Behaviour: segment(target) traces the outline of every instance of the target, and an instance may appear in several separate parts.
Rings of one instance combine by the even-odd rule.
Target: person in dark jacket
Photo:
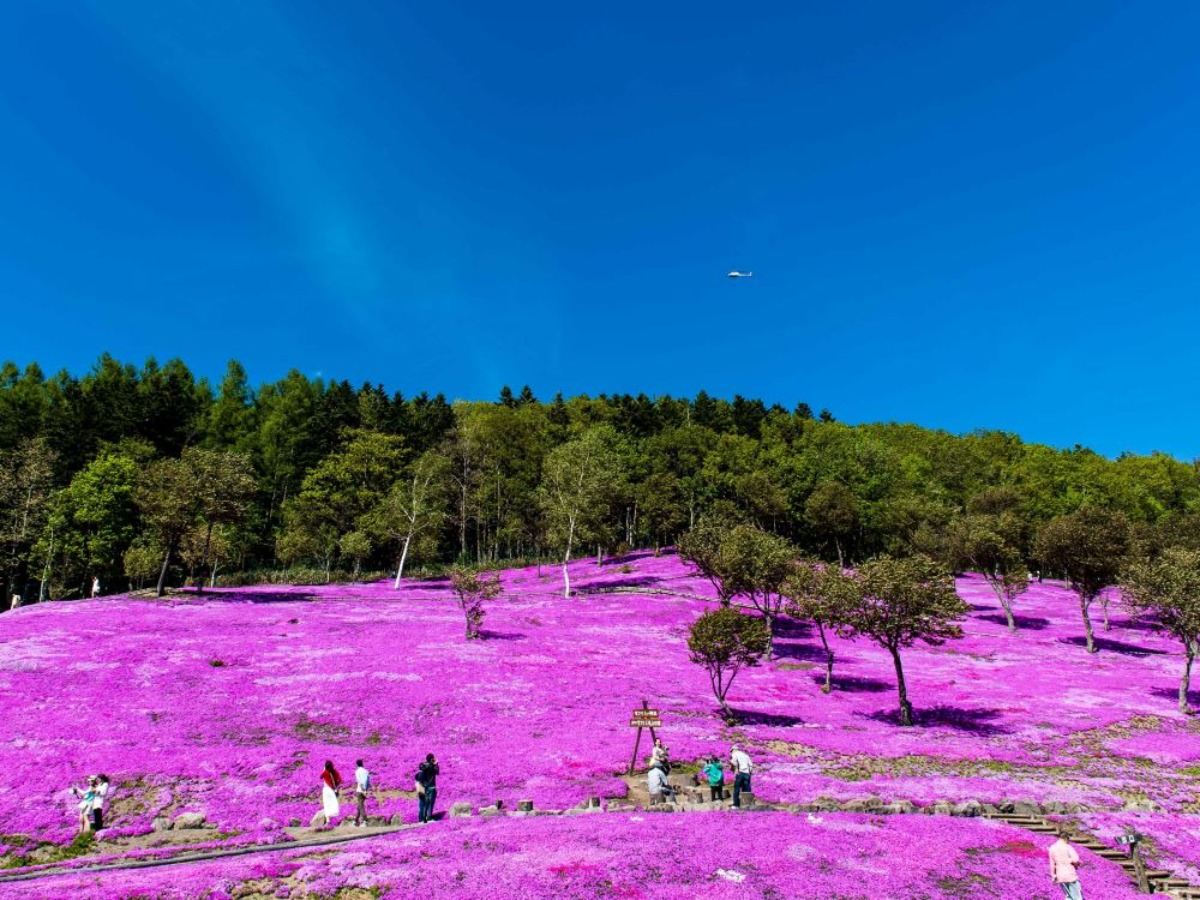
[[[418,795],[418,820],[422,823],[426,823],[432,820],[437,791],[436,780],[439,773],[439,766],[434,754],[429,753],[420,765],[416,774],[416,788]]]

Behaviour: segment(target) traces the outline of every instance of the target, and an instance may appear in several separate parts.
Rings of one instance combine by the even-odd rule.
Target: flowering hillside
[[[8,886],[6,896],[31,900],[110,900],[115,897],[227,900],[230,896],[275,897],[454,897],[463,900],[543,900],[602,896],[635,900],[756,900],[760,898],[887,898],[891,900],[955,900],[962,897],[1049,898],[1059,894],[1049,882],[1044,840],[1034,842],[1026,832],[987,820],[949,820],[924,817],[806,816],[783,813],[727,815],[663,815],[646,813],[557,819],[458,820],[350,845],[335,853],[295,850],[162,869],[64,877]],[[1138,896],[1117,867],[1082,852],[1089,900],[1115,900]]]
[[[365,758],[382,793],[368,812],[416,819],[408,794],[417,762],[432,750],[441,760],[438,806],[530,798],[540,808],[567,808],[592,795],[621,798],[632,745],[629,712],[644,698],[661,710],[673,759],[685,762],[743,741],[758,764],[754,789],[765,800],[788,803],[866,798],[961,801],[1036,800],[1086,815],[1097,831],[1142,809],[1157,860],[1182,870],[1200,865],[1195,826],[1168,836],[1164,826],[1198,808],[1192,777],[1200,754],[1197,725],[1177,714],[1173,698],[1182,656],[1174,643],[1128,621],[1114,604],[1112,631],[1099,633],[1100,653],[1085,653],[1077,601],[1060,586],[1035,584],[1018,602],[1020,632],[1010,635],[987,584],[971,576],[958,583],[972,609],[962,640],[906,652],[905,666],[919,724],[899,728],[891,659],[870,643],[836,641],[835,691],[822,694],[823,650],[805,624],[783,621],[774,661],[739,675],[729,698],[742,723],[732,730],[721,720],[705,674],[688,661],[684,634],[714,592],[675,557],[642,555],[622,561],[574,563],[571,582],[582,594],[564,601],[556,569],[504,572],[504,594],[489,606],[484,641],[465,641],[463,619],[446,583],[240,589],[163,601],[119,597],[25,608],[2,617],[0,732],[8,764],[0,769],[0,856],[19,864],[33,842],[67,843],[75,829],[69,786],[93,771],[112,777],[110,848],[149,829],[155,815],[199,811],[230,840],[279,840],[290,821],[308,822],[317,808],[317,776],[325,758],[349,775],[356,757]]]

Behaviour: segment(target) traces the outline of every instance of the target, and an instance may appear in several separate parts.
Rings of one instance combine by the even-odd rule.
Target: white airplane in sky
[[[742,272],[735,270],[728,272],[728,278],[748,278],[753,277],[753,272]]]

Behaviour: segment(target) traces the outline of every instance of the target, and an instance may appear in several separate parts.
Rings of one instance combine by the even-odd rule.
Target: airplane
[[[735,270],[728,272],[728,278],[746,278],[753,277],[753,272],[742,272]]]

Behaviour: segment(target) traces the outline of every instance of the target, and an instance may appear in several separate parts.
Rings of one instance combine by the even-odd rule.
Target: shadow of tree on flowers
[[[929,707],[914,707],[914,719],[915,727],[926,728],[946,728],[983,736],[1001,735],[1010,733],[1010,729],[994,723],[1001,715],[999,710],[960,707],[942,704]],[[892,709],[868,714],[866,717],[878,722],[885,722],[899,727],[899,710]]]
[[[1135,656],[1165,655],[1167,651],[1135,645],[1105,637],[1096,636],[1094,642],[1097,650]],[[1061,638],[1059,642],[1080,647],[1086,646],[1086,639],[1082,635],[1077,637]]]
[[[834,691],[841,691],[855,693],[880,693],[892,691],[895,687],[886,681],[865,677],[846,675],[838,676],[835,671],[832,686]],[[819,688],[824,686],[825,680],[824,674],[814,674],[811,679]]]
[[[1040,617],[1015,614],[1014,621],[1019,629],[1042,631],[1051,625],[1050,619]],[[974,618],[980,621],[985,621],[1001,625],[1007,625],[1007,620],[1003,613],[992,613],[985,615],[979,615]]]

